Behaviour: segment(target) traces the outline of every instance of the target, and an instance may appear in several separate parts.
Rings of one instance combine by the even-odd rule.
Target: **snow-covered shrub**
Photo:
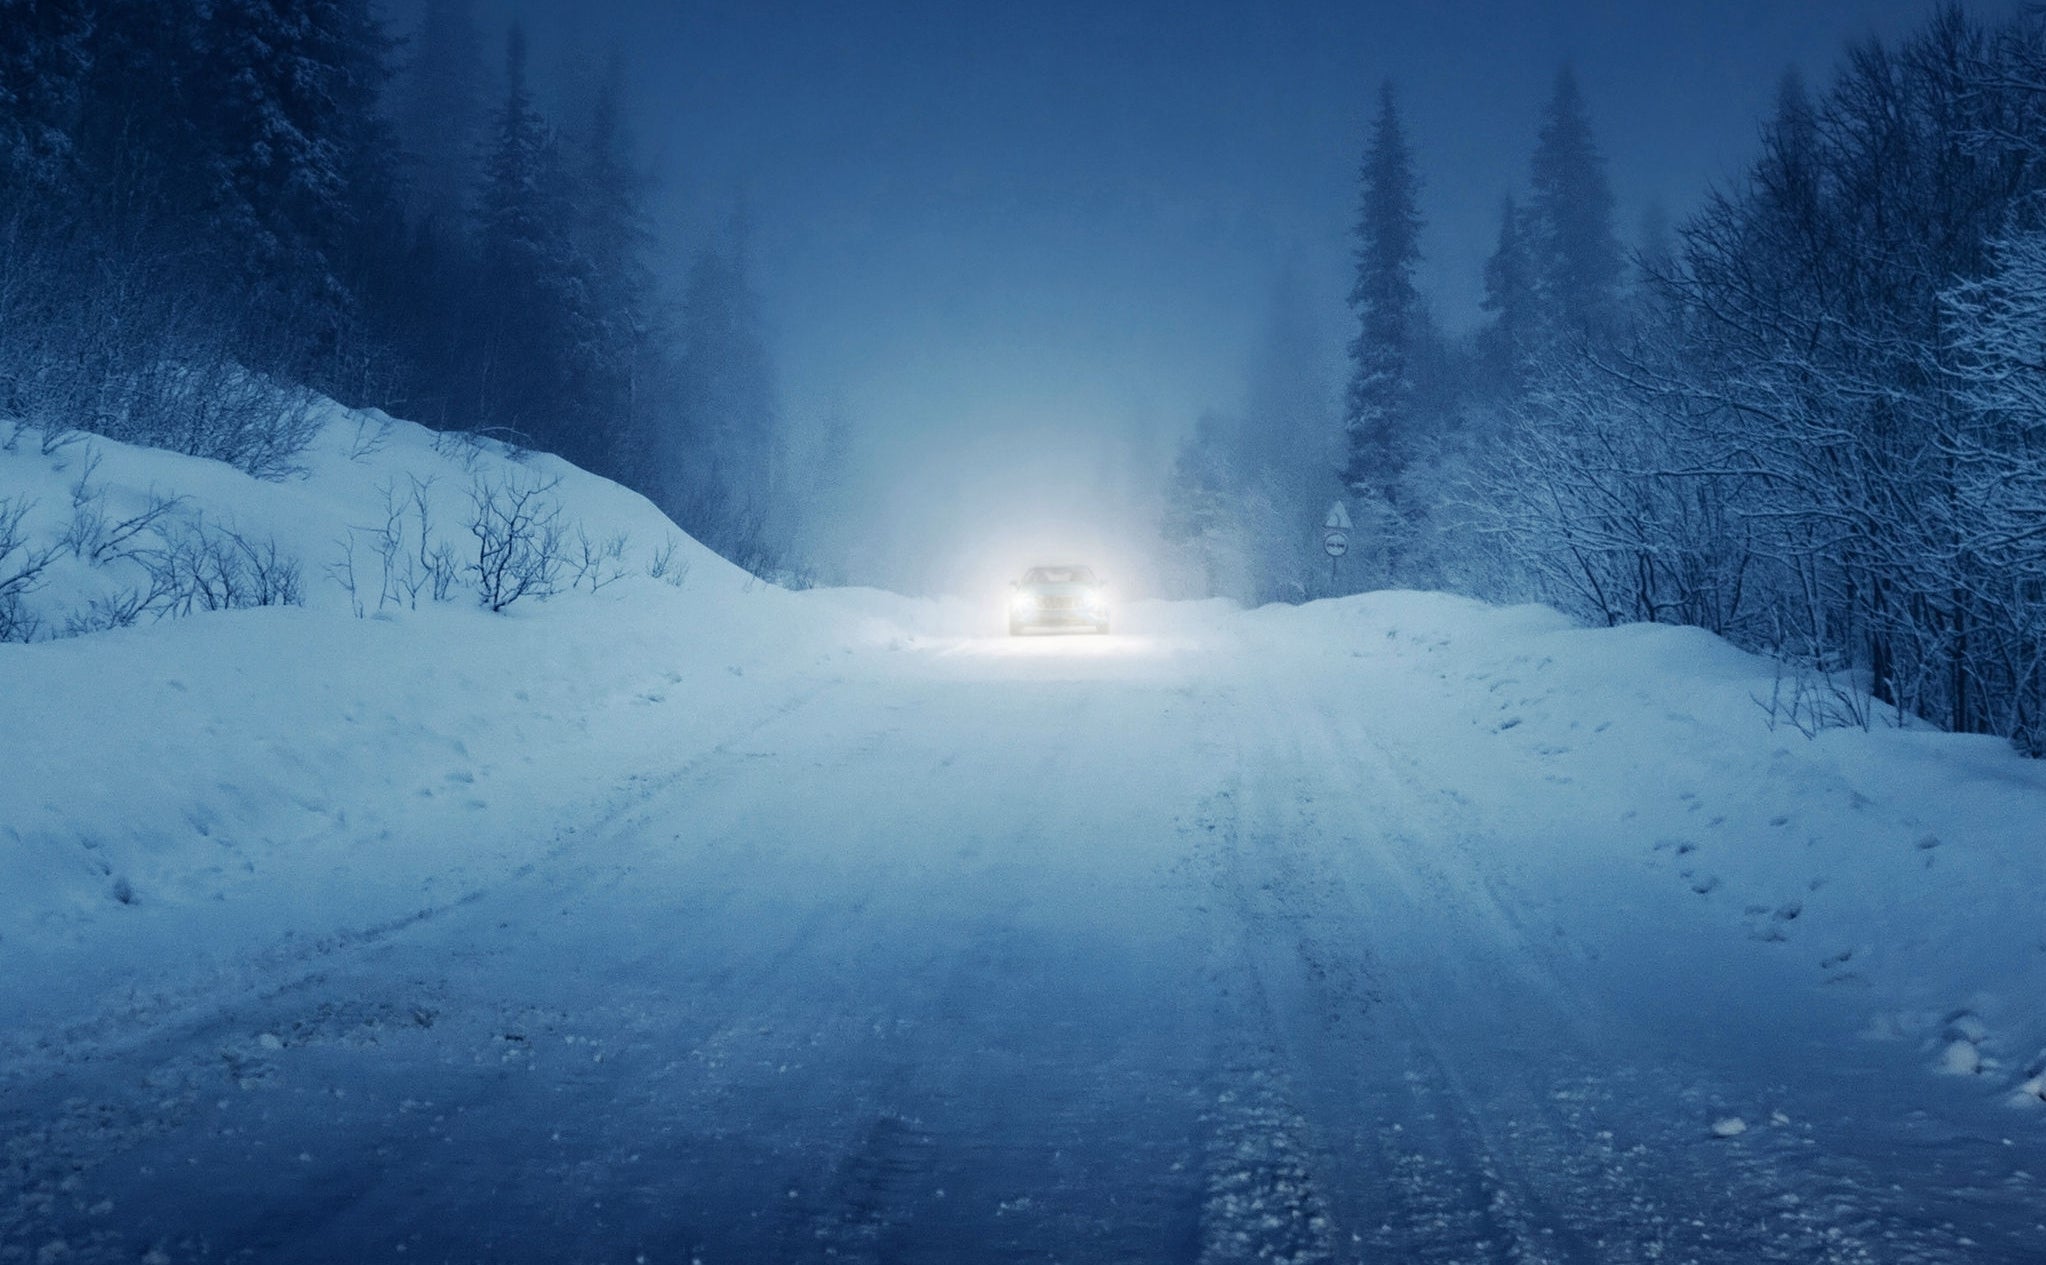
[[[327,574],[349,593],[352,610],[360,618],[372,613],[365,587],[369,577],[360,569],[368,564],[358,558],[358,544],[377,563],[374,609],[377,613],[395,605],[417,610],[422,595],[432,601],[448,601],[460,570],[453,546],[435,535],[432,490],[436,479],[407,475],[409,487],[401,494],[393,477],[378,487],[382,497],[381,521],[369,526],[349,526],[341,542],[342,556],[327,568]]]
[[[679,555],[681,539],[671,533],[652,555],[646,569],[646,574],[651,578],[665,582],[677,588],[684,587],[689,571],[689,562]]]
[[[622,559],[630,538],[623,532],[601,539],[591,537],[585,525],[579,520],[575,526],[575,548],[567,563],[574,570],[567,587],[572,589],[586,584],[592,594],[628,574]]]
[[[461,463],[466,473],[476,475],[489,457],[498,457],[516,463],[522,463],[531,456],[531,450],[524,445],[525,435],[507,428],[495,427],[483,427],[470,430],[444,431],[435,433],[432,449],[439,455]]]
[[[71,487],[72,518],[59,543],[76,557],[97,566],[135,553],[156,530],[162,519],[180,509],[182,498],[151,495],[140,512],[120,517],[111,512],[105,487],[92,481],[101,464],[101,453],[89,449],[81,471]]]
[[[0,225],[0,405],[0,419],[13,431],[35,429],[47,455],[79,432],[228,462],[259,478],[279,478],[295,471],[297,459],[321,428],[312,392],[249,370],[232,343],[232,323],[213,301],[161,275],[166,262],[97,251],[62,236],[23,232],[18,219]]]
[[[42,627],[42,619],[24,605],[23,599],[40,585],[44,573],[60,551],[54,546],[37,546],[29,539],[23,525],[32,504],[17,498],[0,497],[0,642],[31,640]]]
[[[297,472],[295,460],[321,428],[322,422],[314,406],[316,397],[307,389],[283,386],[246,370],[221,351],[150,365],[133,375],[119,413],[104,430],[114,438],[227,462],[259,478],[276,479]]]
[[[232,528],[213,526],[196,517],[171,521],[158,530],[159,547],[135,554],[150,573],[153,594],[145,605],[160,615],[181,616],[198,611],[217,611],[304,603],[300,564],[282,553],[274,540],[255,541]]]
[[[558,591],[565,561],[560,505],[553,495],[560,483],[559,477],[531,482],[508,474],[496,479],[480,478],[471,486],[472,515],[468,526],[477,543],[476,559],[466,568],[476,579],[481,604],[499,613],[523,597],[546,597]]]

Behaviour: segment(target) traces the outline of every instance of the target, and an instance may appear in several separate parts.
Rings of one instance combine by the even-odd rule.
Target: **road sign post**
[[[1339,559],[1347,553],[1349,541],[1347,532],[1339,528],[1331,527],[1325,530],[1323,540],[1325,551],[1331,559],[1331,590],[1335,587]]]
[[[1331,560],[1330,586],[1332,595],[1335,590],[1339,560],[1347,553],[1352,523],[1344,503],[1339,500],[1332,503],[1324,522],[1323,548]]]

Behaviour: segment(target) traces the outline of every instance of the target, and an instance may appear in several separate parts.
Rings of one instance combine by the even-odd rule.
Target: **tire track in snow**
[[[597,801],[587,825],[563,828],[534,860],[515,866],[496,882],[380,922],[332,931],[310,939],[293,937],[257,954],[228,977],[212,976],[158,988],[146,1002],[131,998],[53,1032],[18,1034],[0,1056],[7,1101],[23,1109],[0,1117],[15,1142],[1,1159],[9,1191],[0,1197],[0,1241],[71,1225],[50,1241],[70,1244],[71,1259],[134,1259],[136,1252],[121,1233],[93,1223],[89,1209],[70,1195],[106,1163],[140,1147],[172,1144],[222,1088],[263,1073],[262,1051],[244,1054],[255,1032],[290,1034],[318,1027],[337,987],[348,1004],[347,984],[362,956],[427,931],[451,914],[469,912],[514,892],[545,893],[548,903],[577,899],[606,868],[623,868],[618,846],[636,838],[649,847],[647,827],[665,816],[660,800],[686,788],[698,790],[746,763],[740,744],[802,712],[837,683],[822,681],[759,712],[715,743],[657,775],[634,775]],[[309,1242],[378,1184],[364,1180],[346,1198],[317,1190],[286,1208],[296,1235]],[[770,970],[794,957],[818,927],[807,923],[776,955]],[[243,1224],[244,1246],[268,1240],[277,1214]],[[496,1086],[479,1081],[466,1099],[442,1104],[454,1112],[480,1105]],[[600,862],[583,851],[602,839],[615,846]],[[414,981],[415,998],[438,997],[440,986]],[[124,1197],[117,1206],[130,1211],[146,1191]],[[857,917],[856,901],[843,913]]]
[[[1823,1262],[1844,1265],[1877,1261],[1958,1262],[1995,1259],[1896,1208],[1877,1210],[1851,1196],[1853,1185],[1880,1190],[1877,1181],[1819,1188],[1788,1134],[1751,1133],[1736,1141],[1708,1138],[1699,1118],[1707,1102],[1680,1103],[1674,1086],[1692,1082],[1691,1099],[1740,1101],[1742,1097],[1642,1037],[1561,974],[1560,946],[1525,916],[1483,861],[1491,849],[1472,832],[1503,824],[1466,822],[1459,797],[1442,793],[1416,759],[1404,758],[1387,733],[1339,716],[1325,696],[1287,699],[1283,683],[1273,683],[1287,729],[1265,735],[1289,757],[1245,756],[1248,767],[1328,769],[1318,800],[1333,807],[1330,820],[1271,837],[1306,839],[1299,852],[1344,859],[1374,899],[1333,904],[1319,921],[1357,922],[1384,944],[1400,946],[1407,966],[1382,969],[1406,1046],[1408,1115],[1393,1105],[1380,1137],[1381,1160],[1416,1177],[1410,1204],[1365,1233],[1366,1248],[1404,1260]],[[1663,1073],[1644,1077],[1613,1066],[1615,1056],[1652,1059]],[[1430,1218],[1463,1231],[1434,1241],[1420,1230]],[[1414,1145],[1415,1120],[1436,1122],[1437,1138]],[[1462,1200],[1436,1199],[1445,1180],[1468,1186]],[[1307,890],[1343,891],[1339,879]],[[1483,1196],[1485,1216],[1469,1215]]]
[[[1340,898],[1340,880],[1311,855],[1322,841],[1304,795],[1271,797],[1239,783],[1216,793],[1196,824],[1231,917],[1227,928],[1243,998],[1234,1021],[1259,1061],[1236,1071],[1218,1092],[1222,1169],[1211,1169],[1210,1186],[1224,1197],[1211,1200],[1203,1242],[1217,1261],[1276,1259],[1308,1262],[1386,1259],[1421,1262],[1543,1260],[1514,1247],[1541,1237],[1472,1137],[1467,1107],[1440,1092],[1441,1078],[1418,1076],[1412,1008],[1400,1002],[1355,931],[1362,924]],[[1255,1161],[1231,1165],[1232,1151]],[[1245,799],[1254,821],[1244,828]]]
[[[733,747],[810,706],[837,682],[824,682],[784,700],[708,748],[657,775],[632,775],[592,804],[588,825],[562,828],[540,855],[507,871],[505,878],[367,925],[334,929],[309,939],[293,936],[244,958],[235,978],[208,977],[168,984],[153,981],[147,1002],[132,997],[53,1031],[0,1035],[0,1066],[10,1078],[26,1077],[38,1064],[67,1062],[76,1050],[91,1049],[96,1058],[126,1054],[146,1046],[185,1043],[238,1018],[238,1009],[248,1005],[249,976],[264,980],[254,996],[262,1003],[317,980],[318,971],[304,969],[332,956],[370,948],[456,910],[473,906],[503,891],[560,878],[550,870],[598,837],[619,838],[642,831],[660,815],[651,805],[660,796],[734,758]]]
[[[902,1240],[914,1217],[914,1207],[928,1198],[937,1157],[937,1139],[898,1115],[882,1114],[874,1118],[838,1165],[831,1187],[826,1193],[828,1212],[813,1221],[811,1249],[821,1257],[851,1265],[882,1265],[902,1258],[907,1245]]]
[[[1205,798],[1180,829],[1200,863],[1193,876],[1206,888],[1206,900],[1225,905],[1212,931],[1219,1041],[1210,1078],[1202,1153],[1202,1195],[1198,1265],[1332,1265],[1343,1260],[1318,1184],[1307,1128],[1284,1071],[1265,977],[1258,968],[1252,946],[1261,922],[1241,867],[1240,778]]]

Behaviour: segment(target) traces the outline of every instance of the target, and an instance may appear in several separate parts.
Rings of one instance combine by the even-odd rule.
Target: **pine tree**
[[[1389,81],[1381,89],[1380,109],[1363,165],[1356,276],[1349,298],[1360,325],[1350,349],[1352,372],[1344,412],[1346,446],[1343,480],[1355,493],[1393,499],[1413,423],[1413,360],[1425,319],[1414,277],[1419,251],[1418,178]]]
[[[1319,529],[1331,500],[1342,493],[1329,455],[1337,414],[1317,306],[1290,266],[1274,285],[1264,323],[1251,357],[1242,413],[1242,429],[1232,461],[1244,494],[1238,507],[1254,510],[1260,500],[1270,507],[1262,522],[1253,525],[1247,543],[1254,600],[1300,600],[1327,571]]]
[[[89,212],[100,220],[109,236],[138,244],[141,238],[183,262],[184,281],[196,289],[220,288],[226,268],[216,256],[209,223],[211,196],[207,67],[202,58],[204,13],[197,5],[161,3],[157,0],[103,0],[86,42],[88,68],[74,141],[80,165],[88,175]]]
[[[246,285],[278,296],[266,316],[284,316],[297,333],[329,336],[350,317],[354,303],[346,261],[353,235],[391,192],[390,148],[377,116],[389,43],[366,0],[215,0],[203,31],[206,77],[212,88],[207,124],[208,164],[216,243],[233,258]]]
[[[1579,88],[1568,67],[1559,72],[1532,161],[1531,252],[1547,341],[1600,341],[1610,337],[1618,325],[1619,287],[1624,272],[1622,254],[1612,227],[1613,198]]]
[[[1503,200],[1497,246],[1485,265],[1483,309],[1493,318],[1479,333],[1479,350],[1491,388],[1510,398],[1519,396],[1526,389],[1539,318],[1527,217],[1510,195]]]
[[[1202,414],[1193,433],[1181,442],[1167,490],[1159,527],[1161,536],[1187,573],[1180,578],[1185,597],[1245,596],[1247,567],[1242,489],[1229,468],[1229,441],[1238,428],[1223,416],[1210,412]]]
[[[768,550],[768,511],[778,490],[782,441],[773,374],[761,326],[759,303],[748,276],[744,217],[736,217],[726,242],[699,250],[687,277],[680,310],[679,427],[671,429],[663,466],[676,520],[718,550],[743,562]]]
[[[625,128],[623,58],[614,51],[597,86],[583,148],[577,222],[578,243],[589,273],[591,318],[596,327],[593,355],[584,367],[586,402],[599,432],[600,470],[635,483],[650,472],[653,445],[641,392],[652,355],[654,278],[645,258],[653,243],[644,206],[646,181],[633,163],[630,139]]]
[[[29,192],[39,197],[69,186],[75,179],[73,136],[90,61],[88,42],[92,27],[90,14],[78,0],[0,0],[0,196]]]
[[[595,464],[601,448],[574,396],[576,370],[586,362],[596,335],[589,314],[588,271],[571,238],[573,211],[566,174],[554,133],[536,107],[527,78],[524,29],[514,25],[507,38],[506,92],[493,123],[477,214],[481,274],[477,290],[480,355],[478,414],[486,423],[516,430],[530,442],[584,464]]]
[[[527,47],[523,28],[514,24],[507,37],[505,94],[493,119],[483,182],[477,205],[478,234],[489,265],[501,273],[531,274],[538,271],[536,257],[560,226],[548,223],[555,174],[549,169],[555,161],[552,133],[537,109],[527,79]]]
[[[429,0],[413,44],[416,51],[406,69],[400,114],[402,140],[413,160],[408,185],[408,211],[425,234],[458,236],[464,227],[468,199],[477,181],[482,127],[482,54],[471,0]]]

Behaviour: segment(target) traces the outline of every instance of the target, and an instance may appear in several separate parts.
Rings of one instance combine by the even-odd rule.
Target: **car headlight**
[[[1105,593],[1097,590],[1087,592],[1084,599],[1085,605],[1091,609],[1098,609],[1105,605]]]
[[[1012,598],[1012,608],[1019,610],[1029,610],[1036,606],[1037,600],[1035,595],[1027,592],[1018,592]]]

